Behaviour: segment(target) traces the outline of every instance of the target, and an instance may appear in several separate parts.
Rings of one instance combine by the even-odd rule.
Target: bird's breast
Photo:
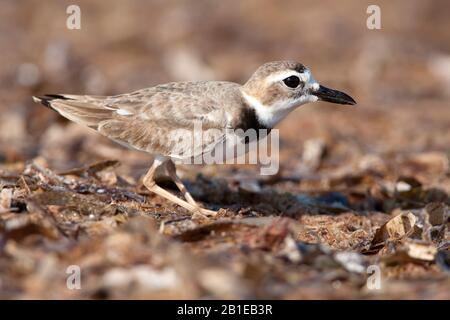
[[[271,129],[259,121],[259,120],[255,111],[253,108],[245,107],[240,110],[240,113],[235,122],[232,126],[232,129],[237,130],[243,130],[244,132],[251,131],[255,130],[258,140],[261,134],[269,134]]]

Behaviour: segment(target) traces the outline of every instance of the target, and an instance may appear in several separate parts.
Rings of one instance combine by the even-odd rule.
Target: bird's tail
[[[77,95],[55,94],[49,94],[41,96],[33,96],[33,101],[40,103],[49,108],[56,111],[66,118],[77,123],[82,124],[95,129],[101,121],[111,118],[112,114],[116,109],[105,105],[104,101],[105,101],[104,97]]]

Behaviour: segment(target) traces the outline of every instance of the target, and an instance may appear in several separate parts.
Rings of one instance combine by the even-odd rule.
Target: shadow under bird
[[[217,145],[222,144],[227,130],[271,129],[292,111],[303,104],[319,101],[325,101],[338,104],[351,105],[357,104],[350,96],[342,92],[324,87],[313,78],[309,69],[299,63],[291,61],[278,61],[267,63],[258,68],[244,85],[222,81],[173,82],[114,96],[99,96],[60,94],[51,94],[32,98],[37,102],[49,107],[68,119],[96,130],[103,135],[115,141],[133,148],[150,153],[154,156],[154,162],[142,180],[147,189],[181,206],[193,213],[212,217],[216,212],[200,206],[193,198],[177,175],[174,162],[178,162],[189,157],[197,157],[214,150]],[[154,179],[157,169],[165,171],[180,190],[185,200],[180,198],[157,185]],[[196,122],[201,122],[203,139],[200,147],[181,139],[187,130],[191,130]]]

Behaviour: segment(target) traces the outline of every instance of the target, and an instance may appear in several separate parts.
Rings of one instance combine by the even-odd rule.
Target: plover
[[[292,61],[277,61],[267,63],[258,68],[244,85],[222,81],[173,82],[114,96],[101,96],[58,94],[51,94],[32,98],[37,102],[49,107],[68,119],[96,130],[110,139],[138,150],[144,151],[154,155],[154,162],[142,180],[148,190],[181,206],[193,213],[198,213],[209,216],[217,213],[198,205],[177,175],[174,163],[188,157],[195,157],[213,149],[222,142],[226,129],[271,129],[292,111],[303,104],[319,101],[327,101],[333,103],[351,105],[356,103],[350,96],[342,92],[324,87],[314,79],[309,69],[302,64]],[[154,179],[156,171],[163,169],[178,187],[185,199],[185,201],[157,185]],[[181,139],[187,129],[191,130],[195,122],[202,123],[203,141],[200,148]]]

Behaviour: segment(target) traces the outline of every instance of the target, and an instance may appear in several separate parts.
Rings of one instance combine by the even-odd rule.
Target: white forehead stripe
[[[306,73],[310,71],[305,71],[305,73],[300,73],[293,70],[287,70],[289,71],[284,71],[270,75],[266,79],[267,82],[272,83],[276,82],[281,81],[291,76],[295,76],[299,77],[300,81],[307,82],[309,78],[309,74]]]
[[[296,71],[292,70],[284,71],[271,75],[266,78],[266,81],[270,83],[275,83],[283,80],[291,76],[295,76],[299,77],[300,80],[306,84],[306,86],[316,91],[318,90],[320,86],[313,77],[309,69],[307,69],[302,73],[300,73]]]
[[[300,73],[294,70],[292,70],[282,71],[271,75],[266,78],[266,81],[271,82],[277,82],[285,79],[289,77],[295,76],[299,77],[300,80],[306,83],[310,82],[312,80],[311,71],[308,70],[310,69],[305,69],[305,71]]]

